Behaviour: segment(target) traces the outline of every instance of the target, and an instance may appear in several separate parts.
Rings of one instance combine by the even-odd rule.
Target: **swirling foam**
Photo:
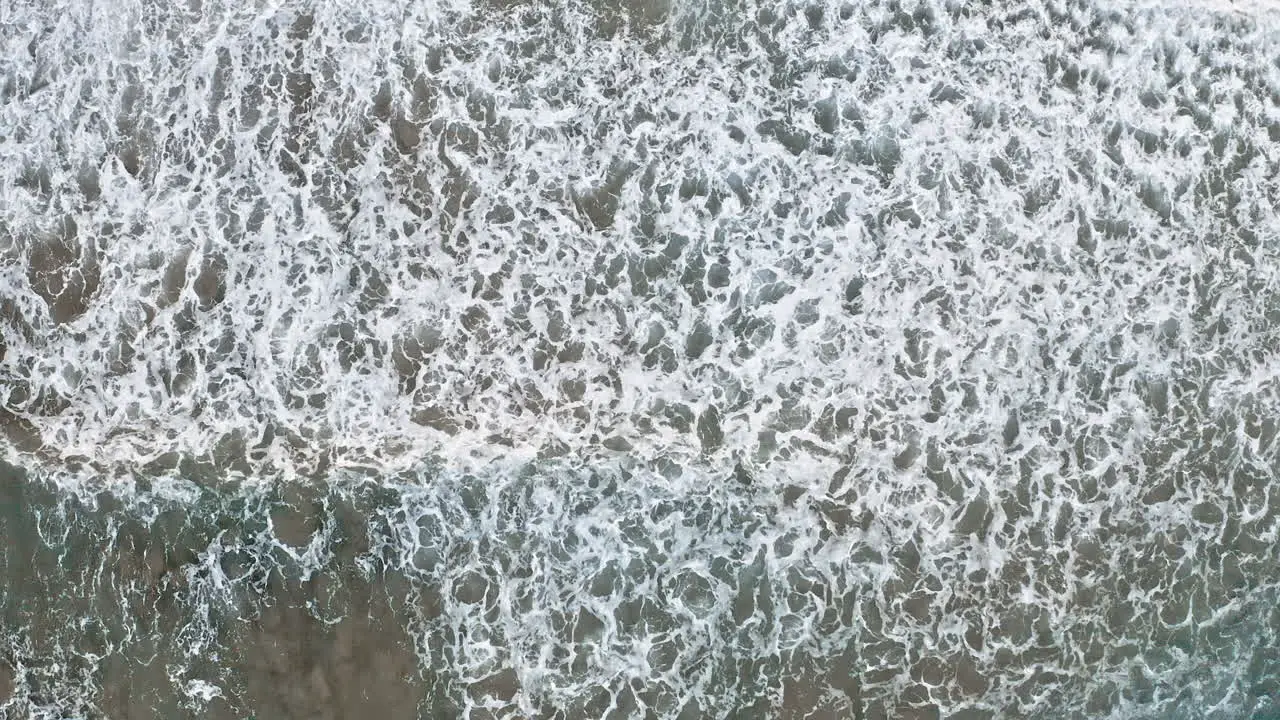
[[[740,642],[775,659],[802,646],[814,665],[854,652],[862,697],[909,705],[1088,713],[1260,708],[1260,649],[1274,641],[1276,474],[1280,123],[1279,26],[1272,15],[1047,3],[1007,10],[965,3],[566,3],[98,3],[24,5],[6,25],[0,113],[0,319],[4,340],[0,400],[11,439],[48,470],[96,480],[203,467],[212,486],[237,477],[325,478],[363,468],[409,473],[430,455],[456,473],[547,462],[558,478],[520,522],[531,528],[581,527],[582,543],[548,566],[535,609],[586,613],[585,568],[647,557],[646,542],[686,543],[651,569],[667,583],[669,626],[625,651],[609,622],[584,675],[560,674],[510,637],[499,657],[453,658],[473,674],[506,662],[530,690],[513,701],[526,713],[657,670],[634,654],[675,632],[677,651],[722,661],[743,585],[773,587],[772,624]],[[555,494],[584,492],[586,473],[625,473],[634,494],[579,517]],[[530,618],[460,601],[455,619],[485,637]],[[649,519],[664,499],[705,504],[721,527]],[[523,586],[484,564],[454,566],[434,583],[473,573],[500,598]],[[820,624],[838,597],[858,608],[850,625]],[[708,703],[741,702],[739,685],[699,690]],[[437,487],[402,522],[444,510]],[[399,538],[396,553],[416,558],[424,546]]]

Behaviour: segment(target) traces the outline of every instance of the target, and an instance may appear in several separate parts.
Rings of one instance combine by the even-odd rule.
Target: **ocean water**
[[[664,718],[1265,720],[1280,715],[1280,95],[1280,14],[1272,3],[667,1],[0,0],[0,718]]]

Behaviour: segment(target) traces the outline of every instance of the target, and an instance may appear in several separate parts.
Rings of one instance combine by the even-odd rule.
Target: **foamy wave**
[[[24,5],[4,33],[0,82],[0,410],[14,447],[77,479],[203,472],[212,487],[232,476],[325,478],[361,468],[408,473],[428,456],[459,472],[542,462],[581,467],[650,467],[653,486],[688,498],[723,481],[751,488],[759,508],[796,508],[768,542],[821,524],[831,535],[797,557],[848,557],[855,536],[886,563],[873,583],[905,597],[879,643],[894,692],[907,693],[907,649],[965,635],[948,602],[998,591],[1022,613],[997,627],[1023,640],[1017,655],[971,644],[963,657],[1035,669],[1043,695],[1009,680],[932,703],[1026,709],[1179,707],[1182,689],[1236,710],[1252,702],[1204,664],[1240,669],[1250,641],[1242,634],[1208,650],[1125,656],[1126,623],[1144,623],[1144,643],[1176,646],[1181,621],[1160,609],[1181,606],[1201,628],[1223,621],[1206,607],[1256,617],[1276,586],[1263,552],[1223,550],[1226,536],[1256,549],[1276,539],[1276,348],[1280,347],[1279,80],[1276,15],[1047,3],[1008,9],[961,3],[517,3],[237,3],[207,2]],[[700,595],[688,612],[730,614],[730,606]],[[1129,587],[1125,599],[1102,599],[1094,588],[1103,579]],[[865,571],[840,564],[842,582]]]
[[[1090,424],[1099,408],[1078,397],[1103,366],[1142,360],[1133,375],[1144,383],[1169,383],[1207,351],[1227,362],[1224,391],[1257,375],[1274,343],[1269,313],[1275,248],[1270,216],[1274,72],[1254,59],[1275,30],[1248,22],[1228,37],[1194,14],[1171,20],[1075,7],[1016,12],[831,6],[684,8],[663,25],[608,31],[607,11],[584,6],[554,12],[529,5],[352,10],[329,5],[256,11],[211,3],[199,8],[124,6],[91,30],[72,9],[27,12],[28,28],[10,37],[4,145],[7,411],[33,425],[48,452],[132,468],[168,453],[268,455],[325,446],[341,457],[466,456],[500,445],[504,452],[664,452],[683,460],[761,446],[840,456],[867,423],[911,448],[975,434],[997,439],[1009,413],[1023,415],[1027,438],[1054,414],[1072,428]],[[1122,412],[1142,410],[1135,393],[1121,393]],[[934,412],[942,424],[905,422]],[[1216,307],[1231,308],[1218,333]]]

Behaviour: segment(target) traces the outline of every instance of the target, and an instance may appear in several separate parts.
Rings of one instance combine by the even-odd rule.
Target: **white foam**
[[[877,589],[883,628],[841,636],[896,647],[904,674],[924,647],[964,652],[959,627],[981,627],[992,638],[976,658],[1024,650],[1044,619],[1110,638],[1109,613],[1129,601],[1149,617],[1194,592],[1181,580],[1079,609],[1090,583],[1141,576],[1144,567],[1174,562],[1156,534],[1179,535],[1215,608],[1237,593],[1258,613],[1276,584],[1269,574],[1234,587],[1214,553],[1246,503],[1253,536],[1275,537],[1271,496],[1253,487],[1277,471],[1273,372],[1280,245],[1276,221],[1277,25],[1272,2],[1102,6],[1079,2],[988,9],[949,3],[689,3],[650,27],[644,10],[512,3],[344,4],[100,4],[24,5],[3,44],[0,116],[0,408],[44,440],[33,461],[93,485],[190,460],[215,476],[318,478],[349,471],[408,472],[431,456],[452,472],[497,475],[558,455],[572,468],[650,468],[629,511],[706,495],[723,510],[768,517],[740,546],[727,531],[667,574],[689,586],[688,641],[723,659],[727,641],[698,629],[735,616],[727,594],[703,593],[697,561],[730,556],[738,570],[779,575],[814,562],[836,583]],[[506,656],[548,703],[590,683],[534,652],[532,635],[501,651],[481,608],[461,605],[472,653],[458,662],[477,677]],[[596,543],[547,573],[648,556],[610,517],[573,520]],[[620,638],[607,624],[592,680],[650,673],[651,638]],[[807,604],[755,638],[772,650],[818,640]],[[1049,667],[1083,704],[1093,688],[1060,634]],[[187,581],[211,597],[233,598],[212,547]],[[1185,661],[1159,671],[1203,700],[1217,691]],[[1068,701],[1051,695],[1019,699],[1008,683],[990,697],[1031,710]],[[632,14],[633,30],[601,38],[609,13]],[[697,539],[673,524],[649,529],[674,544]],[[321,567],[325,537],[291,557]],[[395,557],[422,561],[424,548],[398,537]],[[1096,661],[1097,677],[1128,677],[1130,665]],[[1003,597],[1009,608],[980,610],[976,597]],[[192,481],[163,490],[173,499],[197,492]],[[947,616],[947,596],[970,603]],[[1269,568],[1250,555],[1246,575]],[[555,577],[568,594],[577,574]]]

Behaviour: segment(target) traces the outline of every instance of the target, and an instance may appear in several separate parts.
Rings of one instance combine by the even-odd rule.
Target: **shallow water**
[[[0,718],[144,717],[797,718],[1268,718],[1280,715],[1276,348],[1280,346],[1280,17],[1263,5],[1042,3],[1007,9],[983,3],[575,3],[66,2],[14,4],[0,21],[0,531]]]

